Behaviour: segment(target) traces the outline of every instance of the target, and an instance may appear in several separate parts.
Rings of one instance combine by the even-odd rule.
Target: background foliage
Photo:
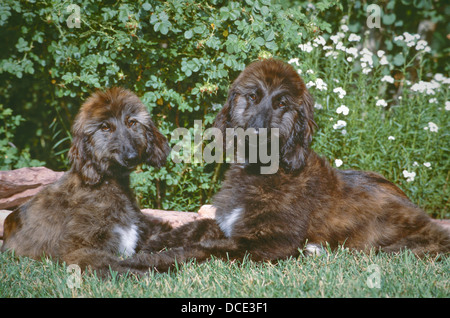
[[[306,83],[321,78],[329,86],[325,91],[311,86],[311,91],[322,108],[317,110],[316,118],[319,125],[313,147],[332,161],[338,158],[344,162],[342,168],[368,169],[378,171],[401,186],[413,200],[435,216],[449,217],[448,183],[449,175],[448,148],[449,140],[448,113],[443,106],[448,98],[448,84],[443,85],[432,95],[410,92],[409,87],[420,80],[429,80],[436,73],[448,73],[449,7],[438,1],[424,0],[378,1],[382,10],[381,29],[368,29],[366,25],[368,3],[364,1],[349,1],[345,3],[327,0],[317,2],[256,0],[236,1],[174,1],[90,1],[19,1],[5,0],[0,5],[0,169],[8,169],[41,164],[56,170],[67,169],[67,151],[71,142],[70,126],[83,100],[98,87],[123,86],[136,92],[148,107],[161,131],[167,136],[177,127],[194,128],[194,120],[202,120],[204,128],[209,127],[226,97],[229,84],[247,64],[259,58],[274,56],[287,61],[298,58],[293,65],[301,71]],[[201,204],[207,203],[220,186],[225,166],[209,164],[176,164],[169,160],[165,167],[156,171],[144,165],[134,174],[132,181],[142,206],[195,212]],[[348,60],[348,53],[333,46],[332,55],[317,47],[310,53],[298,48],[321,36],[331,45],[330,39],[344,24],[350,32],[361,36],[357,50],[367,47],[373,54],[373,69],[367,74],[362,73],[361,60]],[[422,37],[428,41],[432,52],[416,54],[407,44],[393,41],[394,37],[406,32],[417,33],[426,20],[432,26],[421,31]],[[337,119],[336,108],[344,103],[350,110],[346,135],[332,128]],[[66,9],[72,3],[81,7],[81,28],[69,28],[66,22],[72,12]],[[402,170],[417,172],[414,182],[406,182]],[[376,53],[382,49],[390,64],[381,66]],[[440,129],[434,134],[422,128],[431,120]],[[342,101],[333,91],[339,86],[348,93]],[[386,75],[393,75],[395,82],[387,85],[379,80]],[[375,107],[378,99],[387,100],[389,107]],[[395,135],[395,143],[387,144],[390,135]],[[431,162],[431,169],[422,167],[424,161]],[[347,36],[342,39],[344,45],[351,44]],[[429,98],[436,98],[437,103],[429,103]]]

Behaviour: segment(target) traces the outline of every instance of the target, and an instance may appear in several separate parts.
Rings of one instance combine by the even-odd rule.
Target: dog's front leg
[[[119,264],[122,269],[127,269],[131,272],[138,274],[144,274],[150,270],[155,270],[159,272],[165,272],[172,268],[174,268],[176,264],[182,264],[189,260],[194,259],[199,263],[208,259],[212,256],[224,259],[241,259],[245,255],[245,251],[239,251],[234,240],[230,239],[221,239],[217,240],[207,240],[183,247],[177,247],[157,253],[148,253],[142,252],[137,254],[132,257],[122,261]]]
[[[168,232],[157,234],[159,235],[152,236],[143,244],[141,251],[146,253],[159,252],[166,248],[170,248],[188,246],[200,242],[205,241],[220,240],[226,238],[214,219],[203,219],[201,220],[193,221],[176,228]]]
[[[108,252],[93,248],[80,248],[64,255],[61,259],[68,265],[75,264],[79,266],[84,273],[88,269],[98,272],[96,273],[101,277],[105,277],[109,276],[111,270],[116,271],[121,274],[128,272],[128,268],[124,267],[120,265],[120,259],[114,255]]]

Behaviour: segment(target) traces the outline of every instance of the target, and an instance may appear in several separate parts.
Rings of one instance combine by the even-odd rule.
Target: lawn
[[[176,271],[169,273],[160,273],[150,272],[147,276],[139,278],[132,275],[121,277],[113,274],[111,278],[102,280],[90,273],[82,274],[79,281],[75,280],[76,273],[65,266],[47,259],[40,262],[25,258],[17,259],[6,253],[0,254],[0,297],[88,297],[127,297],[158,298],[162,297],[191,298],[203,297],[210,298],[269,298],[354,297],[378,297],[385,298],[408,297],[445,298],[450,296],[450,257],[446,256],[441,259],[429,258],[419,259],[408,251],[393,255],[381,253],[364,254],[351,252],[347,249],[341,249],[318,256],[303,257],[281,261],[277,264],[257,263],[247,260],[241,263],[225,261],[214,259],[202,264],[191,262]]]

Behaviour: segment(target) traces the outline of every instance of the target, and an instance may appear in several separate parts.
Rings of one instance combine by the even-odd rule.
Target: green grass
[[[261,297],[265,298],[330,297],[450,297],[450,257],[444,257],[438,261],[433,258],[418,259],[408,251],[393,255],[352,253],[344,248],[319,256],[315,256],[282,261],[276,265],[268,263],[257,263],[246,260],[242,264],[214,259],[202,264],[190,262],[177,271],[169,273],[151,273],[139,279],[132,275],[123,277],[117,276],[102,280],[90,273],[82,275],[80,288],[69,288],[67,283],[73,273],[65,266],[47,259],[40,262],[25,258],[15,258],[7,253],[0,254],[0,297],[142,297],[146,298],[169,297],[224,297],[228,298],[241,297],[246,298]],[[370,287],[368,281],[377,282],[373,279],[377,273],[374,267],[378,269],[380,288]]]

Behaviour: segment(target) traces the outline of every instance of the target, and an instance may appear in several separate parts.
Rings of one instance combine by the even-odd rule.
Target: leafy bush
[[[418,44],[417,37],[412,48],[405,39],[404,30],[413,33],[421,19],[428,18],[439,24],[445,23],[445,12],[434,3],[423,8],[420,14],[413,10],[422,1],[386,1],[381,3],[383,14],[382,29],[366,30],[366,3],[352,0],[343,5],[336,1],[323,0],[319,2],[254,0],[239,1],[151,1],[75,1],[80,9],[80,28],[75,27],[72,3],[52,0],[46,2],[5,0],[0,5],[0,41],[10,44],[0,50],[0,103],[13,110],[14,115],[3,115],[9,128],[8,143],[0,144],[0,160],[4,160],[12,144],[21,149],[11,155],[16,162],[24,162],[21,158],[37,158],[53,169],[67,169],[66,155],[71,141],[70,125],[82,102],[94,89],[102,87],[123,86],[137,93],[148,107],[161,131],[167,136],[177,127],[186,127],[193,133],[194,120],[201,120],[204,128],[209,127],[225,99],[229,84],[246,65],[259,58],[274,56],[289,62],[299,69],[321,108],[317,110],[317,121],[320,128],[315,136],[314,148],[332,160],[343,160],[342,168],[371,169],[382,173],[402,187],[412,199],[433,214],[443,217],[448,216],[448,113],[443,106],[448,97],[448,84],[442,75],[433,94],[411,90],[415,82],[422,80],[430,83],[446,52],[437,39],[429,51],[414,49]],[[132,182],[143,207],[196,211],[201,204],[207,203],[220,186],[225,166],[201,163],[177,164],[170,160],[160,171],[143,165],[133,176]],[[415,180],[407,182],[403,170],[416,173]],[[423,129],[430,121],[439,127],[437,132]],[[350,111],[347,115],[335,113],[342,104]],[[346,120],[347,127],[333,129],[338,120]],[[18,165],[0,161],[1,168],[10,168]],[[395,79],[393,83],[382,81],[386,75]],[[403,35],[404,40],[392,41],[398,35]],[[435,31],[437,37],[448,33]],[[347,94],[341,99],[339,95],[343,90]],[[426,162],[431,164],[431,169],[422,165]],[[376,54],[382,49],[385,55]],[[436,63],[430,63],[432,55]]]
[[[17,128],[24,119],[19,115],[13,115],[11,108],[4,108],[4,106],[0,104],[0,123],[1,121],[0,130],[0,170],[7,170],[25,167],[42,165],[44,163],[37,160],[32,160],[29,153],[28,148],[21,151],[12,143],[13,138]]]

